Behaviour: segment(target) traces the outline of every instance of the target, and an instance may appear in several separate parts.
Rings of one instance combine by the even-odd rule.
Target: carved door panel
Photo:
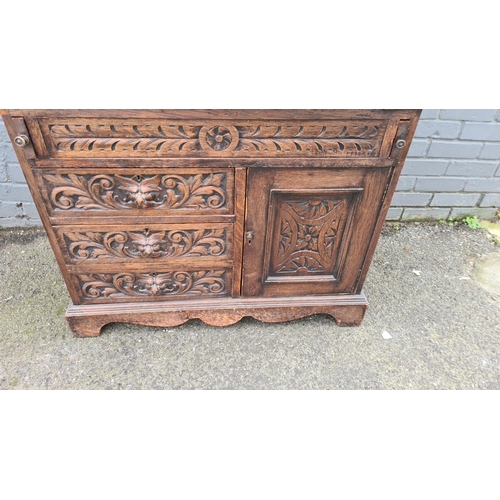
[[[265,169],[250,169],[248,183],[248,204],[245,231],[247,236],[245,240],[243,276],[243,292],[245,296],[288,296],[342,293],[353,293],[358,280],[371,236],[381,204],[385,182],[377,177],[388,177],[389,169],[309,169],[303,170]]]

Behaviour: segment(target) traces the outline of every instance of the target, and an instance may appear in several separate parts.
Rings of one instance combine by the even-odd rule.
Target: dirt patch
[[[38,227],[34,228],[0,228],[0,249],[10,244],[15,244],[26,245],[32,242],[41,237],[46,237],[45,229]]]

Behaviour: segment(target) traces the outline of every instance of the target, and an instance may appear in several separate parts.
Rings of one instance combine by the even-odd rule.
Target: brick
[[[488,122],[493,121],[495,117],[498,110],[492,109],[441,109],[439,115],[442,120],[462,120],[471,121]]]
[[[443,141],[437,141],[433,140],[429,149],[427,156],[431,158],[462,158],[467,159],[472,158],[476,158],[479,154],[484,144],[477,142]]]
[[[428,147],[429,144],[427,140],[413,139],[408,154],[409,157],[422,157],[426,154]]]
[[[433,119],[437,119],[439,115],[439,109],[423,109],[421,114],[420,116],[420,120]]]
[[[430,137],[434,138],[453,139],[458,138],[462,124],[457,121],[426,120],[420,120],[415,133],[415,137],[419,137],[423,138]]]
[[[11,144],[9,139],[8,138],[8,142],[2,143],[0,143],[2,151],[3,151],[4,155],[4,161],[8,162],[9,163],[14,163],[18,162],[18,159],[14,151],[12,144]]]
[[[451,178],[421,177],[417,179],[415,186],[415,191],[424,192],[444,192],[449,191],[454,192],[463,190],[467,179],[459,178]]]
[[[495,174],[495,177],[500,176],[500,163],[499,166]]]
[[[496,121],[500,121],[500,108],[498,111],[495,119]]]
[[[390,207],[388,213],[386,217],[386,220],[399,220],[403,211],[403,208],[394,207]]]
[[[5,125],[3,121],[4,120],[0,120],[0,143],[6,143],[10,141]]]
[[[3,183],[7,182],[8,177],[7,172],[7,167],[5,166],[1,166],[0,164],[0,183]]]
[[[497,162],[464,161],[451,161],[446,171],[446,175],[461,176],[468,177],[466,176],[475,177],[491,177],[497,168]]]
[[[23,203],[23,208],[22,206],[23,213],[32,219],[40,219],[39,213],[38,212],[34,203],[25,202],[27,203]]]
[[[450,208],[422,208],[418,209],[412,208],[405,208],[403,213],[402,220],[434,220],[447,219],[450,212]]]
[[[26,180],[22,171],[21,166],[17,163],[11,163],[7,165],[7,175],[9,182],[14,183],[22,184],[26,184]]]
[[[481,178],[477,179],[469,179],[466,183],[464,191],[469,192],[488,192],[492,193],[496,192],[500,192],[500,178],[493,179],[491,178]]]
[[[500,144],[492,143],[486,143],[483,148],[479,157],[481,159],[500,159]]]
[[[480,204],[480,207],[500,207],[500,194],[485,194]]]
[[[23,215],[22,209],[18,207],[16,203],[12,202],[1,202],[0,205],[0,218],[10,218],[19,216]]]
[[[472,216],[476,216],[481,219],[488,219],[494,217],[496,213],[497,209],[495,208],[483,208],[475,207],[473,208],[455,208],[451,210],[450,218],[453,219],[461,217]]]
[[[408,206],[426,206],[428,203],[432,195],[425,193],[396,193],[393,198],[392,202],[392,206],[399,206],[403,207]]]
[[[30,192],[27,185],[12,184],[0,184],[0,200],[4,201],[21,202],[33,202]]]
[[[486,141],[500,141],[500,123],[465,123],[464,127],[460,135],[461,139],[471,140]]]
[[[403,169],[402,174],[406,176],[413,175],[426,175],[439,176],[444,174],[449,164],[449,160],[437,160],[415,159],[407,159],[404,165]]]
[[[456,194],[444,193],[446,194],[436,193],[431,203],[431,206],[436,207],[471,207],[475,206],[481,195],[479,193],[471,194]]]
[[[415,182],[415,177],[401,176],[398,182],[396,189],[398,191],[408,191],[412,190],[412,188]]]

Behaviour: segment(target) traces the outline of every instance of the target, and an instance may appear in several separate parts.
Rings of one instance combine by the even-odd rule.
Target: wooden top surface
[[[393,109],[381,110],[369,110],[365,109],[353,110],[342,109],[338,110],[332,109],[206,109],[202,110],[194,109],[164,110],[114,109],[102,110],[83,109],[0,109],[0,115],[48,117],[90,117],[131,118],[196,119],[243,119],[247,120],[256,119],[320,119],[387,118],[391,115],[396,115],[402,119],[409,118],[414,115],[417,110],[397,110]]]

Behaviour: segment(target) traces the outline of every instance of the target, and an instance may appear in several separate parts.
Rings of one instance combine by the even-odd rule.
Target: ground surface
[[[106,326],[101,336],[93,339],[76,339],[69,333],[64,317],[69,297],[44,232],[40,230],[3,230],[0,236],[0,388],[5,389],[500,389],[500,297],[494,287],[485,288],[478,283],[486,261],[498,261],[500,250],[484,230],[475,230],[462,226],[407,224],[396,230],[389,226],[384,229],[365,286],[370,305],[363,324],[357,328],[339,328],[330,317],[320,315],[284,324],[265,324],[249,318],[229,327],[210,327],[197,320],[169,329],[117,324]],[[383,339],[382,331],[388,332],[392,339]]]

